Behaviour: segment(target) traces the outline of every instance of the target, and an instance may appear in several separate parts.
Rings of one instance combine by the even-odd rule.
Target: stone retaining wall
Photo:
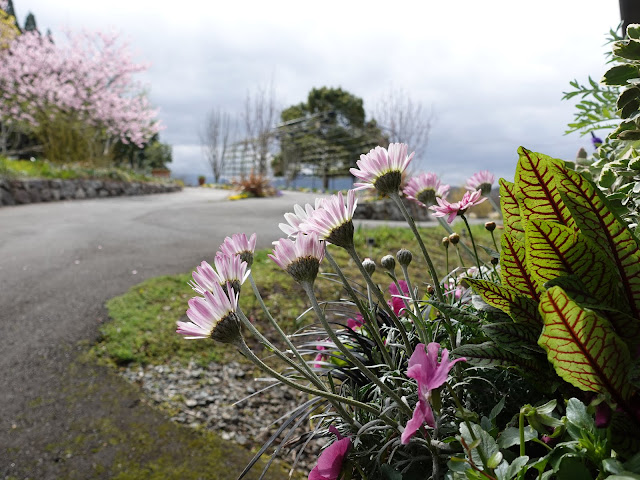
[[[405,220],[397,205],[390,199],[386,199],[369,202],[358,202],[357,208],[354,214],[355,219],[390,220]],[[426,221],[433,218],[429,214],[427,209],[418,206],[414,203],[403,199],[405,206],[415,220],[420,221]]]
[[[13,180],[0,178],[0,206],[66,200],[94,198],[99,198],[128,195],[139,195],[180,191],[182,187],[176,184],[165,184],[130,182],[103,180],[81,180],[41,179]]]

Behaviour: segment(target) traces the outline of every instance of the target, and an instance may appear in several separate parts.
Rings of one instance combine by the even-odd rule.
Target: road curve
[[[73,423],[94,416],[107,415],[125,422],[148,417],[150,423],[163,421],[145,405],[138,405],[135,394],[122,389],[121,380],[104,369],[75,363],[80,343],[96,340],[99,323],[105,320],[104,302],[147,278],[188,271],[204,259],[211,259],[224,237],[235,232],[258,233],[258,248],[267,246],[281,235],[277,225],[295,203],[312,202],[316,195],[289,192],[278,198],[225,201],[228,192],[210,189],[187,188],[183,192],[158,195],[61,202],[0,208],[0,392],[0,478],[109,478],[85,476],[99,463],[109,463],[103,448],[76,458],[55,449],[71,432]],[[82,391],[94,392],[85,398],[73,400],[73,389],[80,385],[93,387]],[[105,413],[99,398],[121,391]]]

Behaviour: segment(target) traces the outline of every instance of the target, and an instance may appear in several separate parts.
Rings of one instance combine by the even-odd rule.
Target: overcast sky
[[[158,107],[165,127],[160,139],[174,146],[174,174],[209,173],[200,149],[198,132],[209,109],[215,106],[240,113],[246,93],[273,80],[281,107],[304,101],[310,88],[324,86],[341,87],[364,99],[366,111],[390,88],[402,88],[414,99],[433,107],[436,118],[422,168],[440,173],[451,183],[461,182],[478,169],[492,169],[497,175],[512,178],[519,145],[563,159],[573,159],[579,147],[591,148],[588,138],[563,134],[574,113],[573,103],[560,100],[574,78],[585,82],[589,74],[598,80],[604,72],[605,34],[620,22],[618,0],[477,0],[365,1],[215,1],[111,0],[105,3],[85,0],[14,0],[14,6],[21,25],[29,11],[35,14],[39,29],[61,35],[63,28],[117,30],[129,42],[137,60],[152,62],[142,80],[148,85],[152,102]]]

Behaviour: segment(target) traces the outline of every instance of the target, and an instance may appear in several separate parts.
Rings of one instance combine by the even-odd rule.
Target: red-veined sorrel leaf
[[[501,348],[493,342],[489,341],[481,344],[465,344],[455,349],[452,353],[457,357],[463,356],[471,365],[484,367],[495,366],[506,367],[515,366],[519,366],[529,371],[540,370],[540,362],[535,361],[520,355],[509,352]]]
[[[549,289],[554,286],[558,286],[575,302],[583,308],[586,308],[594,311],[599,315],[608,319],[615,331],[625,342],[631,351],[635,351],[640,342],[640,323],[637,319],[626,313],[619,311],[615,306],[620,304],[616,296],[606,299],[599,299],[589,293],[581,278],[575,275],[569,275],[555,278],[545,284],[545,288]]]
[[[544,327],[538,343],[546,352],[558,375],[569,383],[583,390],[609,394],[616,403],[623,405],[630,395],[630,389],[626,379],[631,363],[629,350],[626,345],[615,332],[609,322],[592,311],[584,309],[570,299],[561,288],[556,286],[548,290],[542,297],[539,307],[544,320]]]
[[[611,267],[619,276],[619,281],[613,282],[614,286],[621,282],[622,296],[628,303],[628,309],[624,309],[640,320],[640,249],[634,236],[624,223],[612,213],[603,194],[595,185],[575,172],[568,171],[558,179],[566,204],[570,209],[582,233],[609,255],[612,263]]]
[[[515,239],[524,240],[525,232],[521,220],[519,205],[515,193],[515,185],[501,178],[499,179],[500,189],[500,197],[501,207],[505,229],[505,232],[511,234]]]
[[[539,294],[542,290],[532,279],[527,265],[525,249],[523,243],[512,236],[509,232],[505,231],[502,236],[501,241],[501,248],[502,252],[500,258],[500,272],[502,283],[516,291],[533,299],[539,300]]]
[[[517,323],[523,323],[538,326],[542,325],[542,320],[539,314],[536,301],[517,292],[517,291],[505,286],[484,280],[466,278],[465,281],[469,283],[473,288],[483,299],[488,304],[499,309],[508,315]]]
[[[555,178],[559,172],[565,169],[563,162],[545,155],[530,151],[520,146],[518,152],[520,156],[516,172],[516,197],[519,203],[521,217],[524,221],[535,217],[557,222],[575,229],[575,223],[569,211],[563,202],[555,182]]]
[[[602,301],[613,298],[614,294],[614,273],[611,269],[607,258],[590,240],[579,232],[558,223],[534,218],[528,221],[526,225],[526,261],[534,281],[540,286],[558,277],[570,275],[574,275],[580,278],[588,293]]]
[[[536,343],[540,334],[540,327],[527,324],[521,324],[506,322],[484,325],[481,327],[484,333],[499,346],[508,351],[516,354],[525,356],[528,358],[532,358],[545,354]]]

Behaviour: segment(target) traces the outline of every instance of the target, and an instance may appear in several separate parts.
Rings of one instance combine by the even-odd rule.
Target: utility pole
[[[619,0],[620,13],[621,19],[623,23],[622,28],[622,36],[624,37],[626,34],[626,29],[629,24],[640,23],[640,3],[636,0]]]

